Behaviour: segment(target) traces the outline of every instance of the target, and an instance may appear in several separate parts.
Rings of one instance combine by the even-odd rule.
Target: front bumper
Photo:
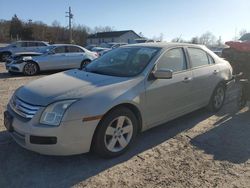
[[[20,117],[8,106],[8,111],[13,117],[12,125],[13,131],[9,133],[19,145],[27,149],[41,154],[50,155],[71,155],[84,153],[89,152],[91,145],[93,135],[96,128],[100,120],[91,121],[87,122],[82,122],[82,120],[64,121],[57,127],[53,127],[41,124],[35,122],[39,122],[39,118],[43,110],[39,110],[35,116],[30,120],[26,120]]]
[[[23,68],[25,64],[25,62],[23,63],[18,64],[14,64],[12,61],[11,63],[7,63],[5,64],[6,70],[10,71],[11,72],[23,72]]]

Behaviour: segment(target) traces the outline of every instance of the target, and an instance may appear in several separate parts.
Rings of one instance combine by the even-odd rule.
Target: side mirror
[[[156,69],[156,70],[152,72],[153,76],[157,79],[171,79],[173,76],[173,71],[168,69]]]

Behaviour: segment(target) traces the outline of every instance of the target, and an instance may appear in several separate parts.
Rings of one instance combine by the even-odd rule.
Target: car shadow
[[[190,129],[202,121],[203,121],[212,115],[205,110],[201,109],[165,124],[140,134],[132,148],[128,152],[121,156],[113,159],[103,159],[92,153],[66,157],[52,156],[45,156],[23,149],[15,143],[6,131],[0,132],[0,187],[69,187],[74,185],[100,173],[105,170],[111,168],[116,165],[124,162],[134,157],[138,157],[138,159],[143,161],[139,155],[139,154],[164,142],[174,137],[178,134],[182,132]]]
[[[215,160],[226,161],[237,164],[243,163],[250,159],[250,111],[247,106],[245,109],[239,112],[235,111],[236,112],[229,113],[220,120],[214,123],[214,128],[208,131],[203,134],[197,136],[191,140],[191,143],[199,149],[204,150],[205,153],[213,155]]]

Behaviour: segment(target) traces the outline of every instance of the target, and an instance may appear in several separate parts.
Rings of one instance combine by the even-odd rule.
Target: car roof
[[[180,47],[195,47],[204,48],[204,46],[202,45],[193,44],[185,43],[180,43],[164,42],[156,42],[158,43],[153,42],[151,43],[143,43],[131,44],[123,46],[121,47],[131,47],[129,46],[134,47],[152,47],[165,48]]]
[[[38,42],[47,43],[49,42],[41,41],[34,41],[30,40],[32,41],[27,40],[23,40],[21,41],[14,41],[17,42]]]
[[[83,48],[81,46],[72,44],[53,44],[50,46],[56,46],[54,47],[61,46],[73,46]]]

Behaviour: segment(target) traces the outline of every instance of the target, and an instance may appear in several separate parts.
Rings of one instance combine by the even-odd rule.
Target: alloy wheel
[[[36,74],[38,69],[36,64],[32,63],[27,63],[24,68],[24,73],[27,75],[32,75]]]
[[[128,117],[124,116],[120,116],[116,118],[108,125],[108,126],[106,130],[104,138],[105,146],[109,151],[114,152],[118,152],[124,149],[130,142],[132,138],[133,132],[133,126],[132,122]]]
[[[222,106],[224,101],[225,93],[224,89],[221,87],[219,87],[216,91],[215,95],[214,96],[214,105],[216,109],[218,109]]]

